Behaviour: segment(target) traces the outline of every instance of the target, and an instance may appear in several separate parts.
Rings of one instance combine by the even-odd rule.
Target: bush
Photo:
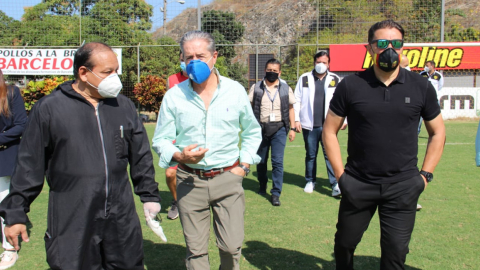
[[[145,109],[146,111],[158,113],[164,95],[166,91],[166,80],[158,76],[150,75],[145,76],[141,76],[140,82],[136,84],[133,91],[135,97],[138,101]]]
[[[27,112],[30,112],[34,104],[43,97],[50,94],[57,86],[68,80],[68,76],[62,76],[60,77],[47,78],[41,81],[30,81],[27,86],[23,91],[23,96],[25,104],[25,108]]]

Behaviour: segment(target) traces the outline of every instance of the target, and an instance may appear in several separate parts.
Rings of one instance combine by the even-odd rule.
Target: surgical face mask
[[[266,72],[265,79],[271,83],[272,83],[278,80],[279,77],[279,73],[273,72]]]
[[[428,73],[430,70],[426,65],[424,68],[424,71]]]
[[[186,66],[185,62],[181,61],[180,63],[180,67],[182,71],[185,71],[186,70]]]
[[[88,70],[98,78],[102,80],[98,86],[99,87],[97,87],[93,85],[89,82],[87,81],[88,84],[94,88],[98,90],[99,95],[100,95],[105,98],[113,98],[117,97],[123,86],[117,73],[114,73],[110,75],[105,78],[102,78],[89,69]]]
[[[315,65],[315,71],[319,74],[324,74],[327,70],[327,66],[323,63],[319,63]]]
[[[399,64],[401,59],[399,54],[392,48],[388,48],[381,53],[382,54],[377,54],[375,53],[373,58],[374,62],[374,64],[378,67],[383,71],[388,72],[390,72],[396,69]]]
[[[206,62],[197,59],[189,61],[191,62],[187,65],[187,73],[190,79],[192,79],[195,83],[200,84],[206,81],[210,75],[213,68],[213,66],[211,70],[209,67],[207,63],[213,58],[213,56]]]

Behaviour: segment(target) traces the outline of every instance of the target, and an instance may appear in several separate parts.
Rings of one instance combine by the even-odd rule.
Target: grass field
[[[268,200],[269,196],[256,195],[258,184],[254,165],[252,172],[244,181],[246,201],[245,226],[245,238],[241,265],[241,269],[283,269],[287,270],[334,269],[333,244],[339,200],[331,197],[331,190],[326,175],[324,161],[319,157],[316,190],[311,194],[304,193],[304,156],[303,139],[300,134],[293,143],[288,143],[285,155],[285,168],[284,183],[280,207],[272,207]],[[407,257],[407,269],[480,269],[478,257],[480,238],[480,200],[479,169],[475,165],[475,151],[474,144],[478,121],[447,121],[446,125],[447,129],[447,142],[443,156],[434,174],[434,180],[421,195],[419,203],[424,207],[417,215],[416,224],[410,244],[410,253]],[[166,219],[166,212],[172,200],[165,183],[164,170],[156,167],[156,178],[159,184],[163,200],[162,205],[163,227],[169,241],[165,244],[143,224],[145,260],[147,270],[162,269],[184,269],[185,244],[179,219],[172,221]],[[46,186],[41,194],[33,204],[29,216],[33,225],[30,229],[30,242],[23,244],[19,260],[13,269],[50,269],[46,263],[43,237],[46,227],[46,218],[48,190]],[[356,251],[355,269],[362,270],[379,269],[379,260],[380,256],[378,216],[376,214]],[[219,258],[212,230],[210,241],[210,257],[211,269],[218,269]],[[419,138],[419,160],[422,161],[428,139],[424,128]],[[344,160],[346,157],[346,131],[338,133]],[[155,124],[146,124],[149,137],[153,135]],[[140,201],[136,198],[138,214],[143,217]],[[154,154],[156,165],[159,158]]]

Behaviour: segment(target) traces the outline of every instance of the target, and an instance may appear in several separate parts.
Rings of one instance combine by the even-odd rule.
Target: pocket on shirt
[[[131,139],[132,133],[132,129],[124,129],[123,132],[120,130],[116,130],[114,135],[114,139],[116,154],[117,159],[123,159],[128,158],[129,143]]]

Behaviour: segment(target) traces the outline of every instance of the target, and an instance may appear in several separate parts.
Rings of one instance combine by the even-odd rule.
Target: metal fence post
[[[79,19],[79,44],[82,44],[82,32],[81,34],[82,30],[82,0],[79,0],[79,16],[80,14]]]

